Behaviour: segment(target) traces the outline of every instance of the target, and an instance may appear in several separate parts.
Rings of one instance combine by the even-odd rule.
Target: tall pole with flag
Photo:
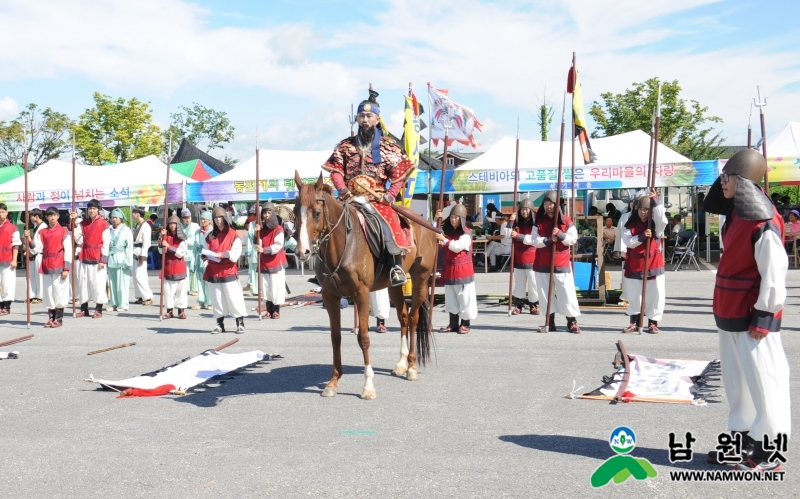
[[[565,115],[566,93],[565,91],[562,107],[562,118],[560,134],[559,160],[558,164],[557,177],[556,197],[554,211],[554,227],[558,227],[559,222],[562,216],[560,207],[563,165],[563,152],[565,133]],[[546,312],[545,319],[545,325],[539,328],[539,332],[544,333],[548,330],[550,314],[552,309],[552,300],[554,284],[555,263],[556,249],[554,243],[551,247],[551,258]],[[546,237],[551,237],[551,234],[547,234]]]
[[[403,147],[406,155],[414,166],[414,169],[407,179],[405,187],[402,194],[402,206],[409,208],[411,203],[418,173],[420,137],[420,125],[419,121],[420,111],[417,99],[413,92],[412,86],[412,82],[409,82],[408,93],[405,97],[403,143]]]
[[[77,261],[75,241],[75,232],[78,219],[71,219],[72,224],[71,229],[72,263],[70,274],[72,299],[72,307],[73,317],[76,317],[76,299],[77,301],[75,279]],[[75,145],[74,132],[73,134],[72,165],[71,208],[71,214],[76,212],[75,196],[76,184],[76,168]]]
[[[162,238],[166,237],[168,232],[169,206],[169,184],[171,165],[171,137],[170,139],[168,149],[168,154],[166,164],[166,170],[164,210],[163,215]],[[168,251],[162,247],[162,257],[161,274],[160,293],[159,316],[159,322],[163,319],[164,315],[165,281],[166,263],[166,259]],[[159,245],[161,245],[161,237],[159,240]]]
[[[520,144],[519,131],[519,118],[518,116],[517,125],[517,129],[515,153],[514,182],[513,205],[513,210],[517,210],[518,202],[518,189],[519,167],[519,148]],[[510,270],[509,275],[508,298],[509,302],[508,309],[508,315],[511,316],[513,307],[513,298],[512,294],[513,288],[514,266],[515,254],[515,243],[512,241],[510,253]],[[510,233],[512,229],[512,222],[507,222],[507,229]]]
[[[441,172],[440,179],[440,189],[438,203],[436,212],[440,212],[443,210],[446,170],[447,166],[447,162],[449,130],[453,127],[449,116],[447,116],[443,125],[445,130]],[[433,318],[434,301],[436,286],[436,276],[438,268],[438,263],[439,243],[435,247],[432,275],[431,288],[429,298],[429,323],[432,324]],[[437,227],[442,228],[443,224],[443,220],[440,216],[436,218]]]
[[[648,182],[646,195],[650,196],[652,191],[655,187],[655,183],[657,163],[657,153],[659,141],[661,114],[660,109],[661,87],[659,83],[654,127],[652,141],[652,161],[649,162]],[[639,322],[639,335],[644,328],[645,309],[651,244],[661,244],[660,240],[654,241],[656,234],[652,232],[651,237],[645,238],[645,254],[643,266],[641,300]],[[652,203],[648,213],[646,227],[648,230],[652,226],[653,212]]]
[[[26,320],[27,328],[30,329],[31,319],[31,302],[30,263],[30,245],[27,240],[25,237],[23,242],[25,249],[24,255],[26,284]],[[25,226],[26,230],[30,230],[30,219],[28,193],[28,152],[26,151],[23,155],[24,187],[24,191],[25,199],[24,203],[25,217]]]
[[[760,90],[760,86],[757,86],[758,98],[758,102],[753,98],[755,106],[759,108],[762,140],[762,153],[766,161],[767,159],[767,144],[766,133],[765,114],[763,109],[767,104],[767,96],[764,96],[763,102],[761,99]],[[769,195],[769,183],[768,179],[769,167],[767,167],[764,178],[766,195]]]

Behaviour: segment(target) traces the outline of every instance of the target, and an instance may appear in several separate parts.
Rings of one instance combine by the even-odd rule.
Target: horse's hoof
[[[327,387],[322,391],[321,396],[326,397],[333,397],[337,394],[338,390],[337,388],[333,387]]]
[[[365,389],[364,390],[361,395],[360,398],[364,400],[371,400],[375,399],[377,395],[374,387],[373,388]]]
[[[393,375],[398,376],[402,376],[406,374],[408,370],[407,366],[405,366],[397,365],[392,372]]]
[[[419,379],[418,376],[417,371],[413,369],[409,369],[406,373],[406,379],[409,381],[416,381]]]

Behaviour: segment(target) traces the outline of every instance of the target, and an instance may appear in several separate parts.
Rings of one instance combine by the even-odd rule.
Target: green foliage
[[[135,98],[127,100],[120,98],[114,100],[109,96],[95,92],[93,96],[95,103],[94,107],[85,111],[74,128],[76,147],[79,156],[88,164],[100,165],[106,162],[125,162],[151,155],[157,155],[164,149],[159,127],[153,124],[149,102],[142,102]]]
[[[661,117],[659,140],[663,143],[693,160],[716,159],[725,151],[719,134],[709,137],[712,128],[704,128],[709,123],[722,122],[721,118],[707,115],[708,107],[701,106],[697,100],[685,100],[680,98],[681,88],[677,80],[661,82]],[[641,130],[649,134],[651,132],[653,116],[657,104],[659,79],[651,78],[642,83],[634,83],[632,88],[618,95],[608,92],[601,94],[602,104],[595,101],[588,112],[596,122],[596,127],[592,134],[593,139],[637,130]]]
[[[782,199],[783,196],[789,196],[793,205],[797,205],[800,201],[800,186],[775,186],[771,185],[769,189],[770,195],[778,193]]]
[[[226,164],[232,167],[234,167],[239,163],[239,159],[235,159],[230,156],[226,154],[222,160],[221,161]]]
[[[36,104],[30,103],[22,110],[17,118],[8,123],[0,121],[0,165],[23,164],[23,153],[28,152],[28,168],[35,168],[51,159],[58,158],[69,150],[69,131],[72,125],[71,120],[64,114],[54,111],[48,107],[41,111]]]
[[[181,141],[185,138],[198,147],[203,143],[207,153],[216,148],[223,148],[223,144],[228,143],[234,138],[234,128],[231,124],[225,112],[218,111],[193,103],[193,107],[180,106],[180,112],[169,114],[172,120],[169,128],[164,134],[165,143],[172,139],[173,150],[177,148]]]

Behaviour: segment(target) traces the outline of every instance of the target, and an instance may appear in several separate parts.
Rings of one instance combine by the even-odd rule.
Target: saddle
[[[383,257],[386,252],[385,247],[386,249],[383,231],[381,225],[380,217],[375,213],[369,212],[366,206],[359,203],[350,203],[356,210],[362,230],[368,242],[371,253],[377,258]]]

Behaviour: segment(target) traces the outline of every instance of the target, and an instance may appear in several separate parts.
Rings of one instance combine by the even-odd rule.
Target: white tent
[[[796,122],[789,122],[780,133],[768,138],[767,143],[767,154],[769,158],[786,157],[800,157],[800,123]]]
[[[153,155],[124,163],[100,166],[76,164],[76,188],[83,189],[125,187],[155,184],[164,184],[166,177],[166,165]],[[28,174],[28,185],[29,191],[41,191],[70,189],[72,184],[72,169],[71,162],[56,160],[50,160]],[[24,177],[19,177],[0,185],[0,192],[22,192],[24,188]],[[170,174],[170,183],[193,182],[195,181],[173,170]]]
[[[647,164],[650,147],[650,138],[648,134],[639,130],[603,138],[591,139],[591,146],[598,159],[590,166],[622,166]],[[560,145],[558,141],[542,141],[520,140],[519,169],[554,168],[558,166],[559,149]],[[516,139],[507,137],[502,139],[482,155],[458,168],[459,171],[470,170],[506,170],[514,168]],[[668,163],[691,162],[690,159],[672,150],[663,144],[658,144],[657,163]],[[563,157],[563,165],[567,168],[571,167],[571,156],[569,146],[569,139],[566,140]],[[575,156],[576,166],[584,166],[583,158],[579,143],[575,141]]]
[[[296,151],[259,149],[259,173],[261,179],[294,178],[295,170],[297,170],[302,178],[318,177],[322,170],[321,166],[330,156],[333,150],[317,151]],[[256,166],[256,159],[255,155],[249,159],[231,170],[220,175],[210,180],[211,182],[218,181],[236,181],[255,180]]]

